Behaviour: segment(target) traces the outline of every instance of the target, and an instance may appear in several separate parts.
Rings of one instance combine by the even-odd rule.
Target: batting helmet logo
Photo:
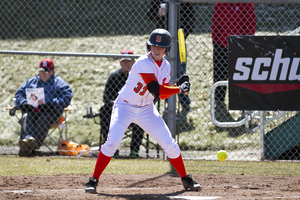
[[[156,38],[156,42],[160,43],[161,42],[161,38],[162,38],[159,34]]]
[[[167,30],[163,29],[155,29],[150,35],[149,39],[146,43],[147,47],[147,50],[150,51],[150,46],[157,46],[161,47],[166,48],[166,52],[164,53],[168,54],[170,50],[171,46],[171,35]]]

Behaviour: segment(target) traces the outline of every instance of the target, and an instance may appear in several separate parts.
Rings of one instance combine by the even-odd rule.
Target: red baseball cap
[[[125,50],[121,51],[121,54],[134,54],[133,51],[126,49],[128,50]],[[130,61],[134,59],[131,58],[121,58],[120,61],[126,60],[130,60]]]
[[[40,63],[39,67],[39,71],[44,71],[48,72],[54,70],[54,64],[52,60],[47,58],[47,59],[42,60]]]

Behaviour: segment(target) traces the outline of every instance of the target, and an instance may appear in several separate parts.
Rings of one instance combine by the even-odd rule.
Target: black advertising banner
[[[299,65],[300,57],[300,36],[229,36],[229,109],[234,110],[272,110],[295,111],[300,111],[300,69]]]

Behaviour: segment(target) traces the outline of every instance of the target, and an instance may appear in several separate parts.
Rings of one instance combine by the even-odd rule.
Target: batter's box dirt
[[[138,175],[116,174],[103,174],[100,179],[97,189],[98,194],[89,194],[84,192],[85,185],[90,175],[77,175],[67,174],[69,175],[45,176],[29,176],[7,177],[0,177],[0,199],[11,199],[38,200],[45,199],[49,200],[56,199],[71,199],[80,200],[84,199],[91,200],[99,199],[112,200],[150,200],[179,199],[228,199],[232,200],[241,199],[300,199],[300,176],[271,176],[237,175],[206,175],[194,174],[193,178],[203,186],[201,192],[185,191],[178,176],[170,174],[162,174],[148,175],[142,174]]]

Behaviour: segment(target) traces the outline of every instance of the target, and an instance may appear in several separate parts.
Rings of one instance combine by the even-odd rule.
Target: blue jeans
[[[27,113],[24,113],[21,120],[21,129],[20,140],[25,139],[26,135],[30,135],[36,139],[40,146],[41,145],[42,145],[46,137],[49,130],[54,123],[60,119],[61,115],[58,113],[51,113],[43,112],[45,113],[37,112],[31,112]]]

